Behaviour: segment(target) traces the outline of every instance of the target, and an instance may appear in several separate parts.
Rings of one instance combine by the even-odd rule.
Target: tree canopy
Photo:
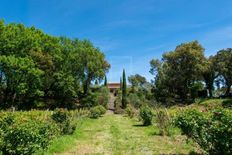
[[[110,67],[109,63],[106,61],[105,56],[100,49],[96,47],[88,40],[71,39],[66,37],[57,37],[49,35],[34,27],[26,27],[22,24],[6,24],[2,21],[0,21],[0,73],[1,77],[0,89],[2,102],[7,106],[16,105],[15,102],[25,102],[30,98],[38,99],[39,98],[60,100],[58,101],[62,103],[68,99],[79,98],[88,93],[91,82],[104,79],[106,73]]]

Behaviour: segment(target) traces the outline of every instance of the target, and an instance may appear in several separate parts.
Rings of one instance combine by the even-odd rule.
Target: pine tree
[[[122,85],[122,108],[124,108],[125,109],[127,105],[127,98],[126,100],[127,94],[127,90],[126,77],[125,70],[123,70],[123,74]]]
[[[107,86],[107,77],[105,75],[104,86]]]

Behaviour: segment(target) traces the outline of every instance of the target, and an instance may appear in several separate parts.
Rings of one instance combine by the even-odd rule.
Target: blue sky
[[[111,68],[108,74],[108,81],[114,82],[118,82],[124,67],[128,75],[138,73],[145,76],[148,80],[153,79],[149,72],[149,61],[153,58],[161,58],[162,53],[173,50],[177,44],[194,40],[198,40],[205,48],[205,54],[208,56],[216,53],[219,49],[232,47],[232,0],[142,0],[50,0],[0,0],[0,18],[5,20],[6,23],[16,22],[23,23],[28,26],[34,26],[49,34],[60,36],[67,36],[72,38],[89,39],[104,52],[108,60],[111,64]]]

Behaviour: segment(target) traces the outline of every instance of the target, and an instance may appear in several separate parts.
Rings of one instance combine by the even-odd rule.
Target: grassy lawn
[[[186,138],[184,136],[180,135],[179,131],[174,131],[173,135],[169,137],[165,136],[163,137],[158,134],[158,130],[155,126],[144,127],[140,125],[141,123],[137,121],[121,115],[108,114],[98,119],[85,119],[78,122],[78,128],[74,134],[70,136],[66,136],[56,139],[49,149],[46,154],[111,154],[174,154],[188,154],[191,152],[197,151],[192,142],[186,142]]]

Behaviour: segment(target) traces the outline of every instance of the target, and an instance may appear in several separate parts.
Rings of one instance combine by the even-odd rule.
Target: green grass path
[[[90,154],[137,154],[139,155],[146,154],[187,154],[194,149],[191,144],[187,144],[184,137],[178,134],[170,137],[163,137],[158,135],[157,129],[153,126],[146,127],[140,126],[140,123],[127,117],[120,115],[109,114],[97,119],[85,119],[79,122],[79,126],[75,133],[71,136],[63,137],[53,144],[49,150],[51,152],[64,152],[55,154],[71,155],[75,154],[79,155]]]

